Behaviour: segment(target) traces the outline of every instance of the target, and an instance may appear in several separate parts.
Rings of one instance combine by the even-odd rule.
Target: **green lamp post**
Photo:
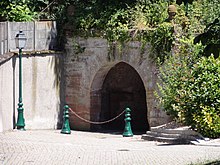
[[[27,39],[22,31],[18,31],[20,32],[16,35],[15,40],[16,48],[20,49],[19,50],[19,101],[17,111],[18,109],[18,116],[16,125],[18,130],[25,130],[25,121],[23,113],[24,110],[22,100],[22,50],[25,46],[26,42]]]

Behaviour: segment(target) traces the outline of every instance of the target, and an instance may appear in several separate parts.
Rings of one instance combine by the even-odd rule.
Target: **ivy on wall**
[[[164,61],[164,59],[172,53],[171,51],[174,47],[179,44],[178,40],[185,40],[186,43],[189,38],[195,37],[195,35],[204,33],[206,26],[211,23],[214,19],[218,17],[219,12],[215,6],[219,6],[219,0],[212,1],[210,0],[199,1],[201,0],[188,1],[187,10],[187,16],[186,13],[186,1],[165,1],[161,0],[155,1],[147,1],[143,0],[131,2],[132,1],[121,1],[117,7],[114,6],[115,2],[108,2],[104,8],[100,1],[96,1],[94,0],[87,4],[87,7],[82,8],[82,4],[74,7],[74,15],[70,18],[66,18],[74,27],[74,35],[78,36],[89,37],[87,36],[97,37],[95,36],[106,38],[110,44],[117,42],[119,49],[123,49],[123,44],[129,41],[136,40],[140,41],[142,44],[142,48],[144,51],[144,45],[150,42],[152,46],[151,57],[154,59],[160,58],[160,61]],[[174,4],[177,8],[177,14],[174,19],[173,24],[167,21],[168,16],[167,9],[170,4]],[[80,4],[80,0],[74,3],[76,4]],[[189,42],[189,44],[195,44],[190,42]]]
[[[68,24],[72,27],[74,35],[78,36],[80,35],[84,37],[95,36],[106,38],[110,43],[114,42],[118,42],[120,47],[122,47],[123,43],[133,40],[140,40],[144,48],[144,43],[150,42],[152,45],[152,54],[155,59],[159,57],[162,61],[165,56],[169,54],[176,38],[184,37],[188,37],[203,33],[206,26],[214,21],[219,16],[220,0],[165,0],[114,0],[68,0],[64,1],[58,0],[7,0],[0,2],[0,15],[5,19],[11,21],[29,21],[41,19],[56,19],[59,26],[60,37],[63,35],[63,29],[64,25]],[[182,33],[176,34],[170,25],[165,22],[168,17],[167,9],[169,4],[174,4],[177,8],[177,13],[174,22],[182,28]],[[186,7],[188,15],[186,15]]]

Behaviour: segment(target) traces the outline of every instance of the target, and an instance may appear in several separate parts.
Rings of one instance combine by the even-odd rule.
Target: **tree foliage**
[[[26,1],[24,0],[15,0],[9,1],[11,0],[0,1],[0,15],[5,19],[9,21],[29,21],[33,20],[33,18],[36,13],[30,10],[29,6],[28,6]]]
[[[218,18],[216,18],[213,23],[210,24],[205,28],[204,33],[200,34],[196,37],[195,36],[194,42],[197,43],[201,42],[205,47],[203,51],[203,55],[206,56],[211,56],[209,55],[213,54],[215,58],[219,57],[220,51],[220,19]]]
[[[191,128],[198,131],[205,136],[215,138],[220,136],[220,83],[220,58],[214,59],[214,56],[198,58],[197,62],[193,62],[187,57],[183,57],[180,59],[178,55],[177,57],[172,57],[164,63],[167,64],[161,69],[160,79],[163,83],[159,84],[160,98],[160,102],[166,112],[172,116],[177,120],[187,125],[191,126]],[[188,65],[191,63],[193,65]]]
[[[219,55],[219,20],[218,20],[220,12],[216,8],[219,4],[219,0],[213,1],[205,0],[203,1],[194,1],[188,11],[187,20],[184,20],[185,16],[180,14],[176,19],[176,23],[182,27],[181,30],[176,33],[177,38],[175,39],[176,51],[174,51],[171,57],[166,59],[160,69],[160,82],[158,85],[158,91],[157,93],[161,108],[162,108],[177,120],[187,125],[191,126],[191,128],[198,131],[204,135],[210,137],[215,138],[220,136],[220,118],[219,103],[220,97],[219,84],[220,80],[219,75],[220,62]],[[182,3],[179,7],[184,7]]]

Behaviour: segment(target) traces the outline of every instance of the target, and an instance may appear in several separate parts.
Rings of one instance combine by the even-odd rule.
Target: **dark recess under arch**
[[[127,63],[123,62],[118,63],[107,67],[102,68],[96,75],[92,85],[91,96],[91,119],[97,121],[105,121],[111,119],[119,114],[127,107],[131,108],[132,112],[132,122],[131,120],[132,127],[133,132],[144,132],[149,130],[149,126],[147,118],[146,90],[142,81],[139,75],[135,69]],[[97,126],[93,125],[91,126],[92,130],[99,130],[103,131],[110,130],[119,131],[123,131],[124,127],[124,114],[122,116],[110,123],[102,125]]]

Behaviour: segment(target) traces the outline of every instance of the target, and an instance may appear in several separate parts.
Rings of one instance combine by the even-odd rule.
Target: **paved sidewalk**
[[[206,160],[220,160],[220,146],[206,146],[184,145],[169,145],[162,143],[145,141],[141,139],[141,135],[136,135],[132,137],[122,137],[122,135],[100,133],[96,133],[76,131],[72,131],[70,135],[60,134],[60,130],[34,130],[20,131],[15,130],[8,132],[0,133],[0,164],[7,165],[65,165],[132,165],[184,165],[199,162],[203,162]]]

